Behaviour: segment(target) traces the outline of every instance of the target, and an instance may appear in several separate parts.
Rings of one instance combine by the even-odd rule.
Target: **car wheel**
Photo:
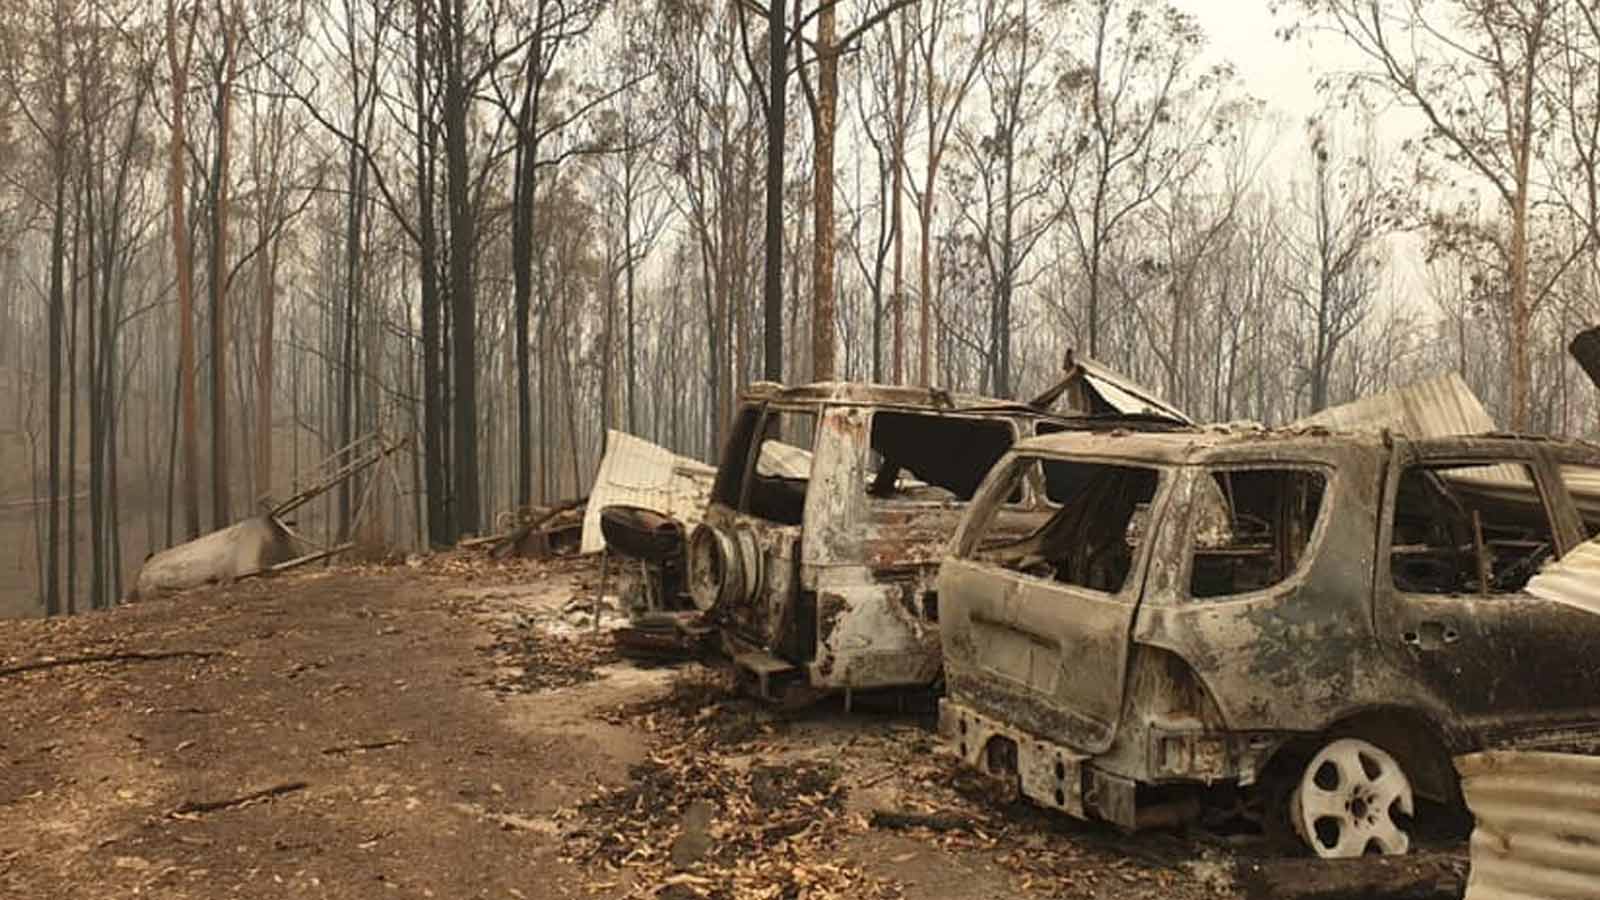
[[[1340,738],[1325,745],[1307,764],[1289,802],[1289,818],[1303,841],[1321,858],[1358,857],[1374,851],[1395,856],[1409,851],[1410,838],[1406,829],[1414,810],[1411,783],[1394,757],[1374,744],[1355,738]]]

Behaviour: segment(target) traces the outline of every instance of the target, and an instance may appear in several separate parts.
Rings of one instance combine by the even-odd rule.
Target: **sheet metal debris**
[[[1456,762],[1466,800],[1477,822],[1470,843],[1471,865],[1465,900],[1578,900],[1600,895],[1600,757],[1551,753],[1486,752],[1459,757]]]
[[[1157,397],[1145,387],[1122,376],[1101,364],[1086,357],[1075,360],[1086,385],[1098,395],[1102,402],[1121,415],[1142,415],[1166,418],[1188,424],[1192,421],[1180,410]],[[1061,411],[1067,413],[1090,413],[1092,409]]]
[[[258,573],[272,566],[292,560],[304,551],[307,545],[299,539],[277,518],[263,514],[156,553],[145,561],[135,580],[133,598],[146,598],[166,592],[179,591],[215,582],[225,582]]]
[[[708,465],[673,453],[657,445],[621,431],[611,430],[607,434],[607,449],[592,487],[584,519],[580,553],[598,552],[606,546],[601,527],[601,510],[614,505],[639,507],[668,515],[690,527],[703,518],[716,470]]]
[[[1181,425],[1194,425],[1193,421],[1179,409],[1155,396],[1150,390],[1091,359],[1076,356],[1070,349],[1065,358],[1063,377],[1042,393],[1028,402],[1028,406],[1040,411],[1073,416],[1112,416],[1162,420]]]
[[[1388,429],[1415,439],[1488,434],[1499,427],[1459,374],[1452,372],[1325,410],[1292,423],[1289,428],[1322,427],[1332,431],[1373,432]],[[1533,484],[1525,468],[1499,464],[1451,474],[1452,480],[1475,487],[1482,494],[1495,496],[1503,502],[1512,502],[1531,493]],[[1586,519],[1600,520],[1600,471],[1589,469],[1562,470],[1563,479]]]
[[[1496,426],[1492,418],[1458,373],[1449,373],[1341,405],[1330,407],[1292,423],[1289,428],[1321,427],[1334,431],[1366,431],[1393,430],[1414,438],[1438,437],[1493,432]]]
[[[1527,592],[1544,600],[1571,605],[1600,615],[1600,542],[1590,541],[1580,545],[1559,560],[1548,562],[1527,585]]]

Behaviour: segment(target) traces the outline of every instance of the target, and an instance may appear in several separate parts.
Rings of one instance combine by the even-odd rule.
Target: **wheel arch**
[[[1390,753],[1401,766],[1417,794],[1447,806],[1459,806],[1462,801],[1458,776],[1453,765],[1454,755],[1472,748],[1459,733],[1451,729],[1427,711],[1412,707],[1394,705],[1365,708],[1345,715],[1331,722],[1320,732],[1284,742],[1273,753],[1265,768],[1281,770],[1306,762],[1327,741],[1348,737],[1365,740]]]

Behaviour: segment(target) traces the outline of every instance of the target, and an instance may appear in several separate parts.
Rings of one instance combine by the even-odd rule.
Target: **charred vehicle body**
[[[1041,805],[1130,828],[1199,815],[1203,798],[1231,795],[1267,825],[1280,820],[1323,857],[1407,850],[1417,795],[1449,804],[1459,799],[1452,756],[1485,748],[1591,748],[1600,731],[1600,544],[1600,448],[1582,443],[1504,436],[1410,439],[1389,435],[1215,430],[1172,434],[1058,434],[1021,443],[999,463],[970,506],[937,582],[947,688],[939,728],[969,765],[1019,782],[1023,793]],[[1046,507],[1020,513],[1007,506],[1020,484],[1040,484]]]
[[[1188,428],[1183,416],[1089,362],[1079,362],[1059,386],[1029,404],[960,396],[930,389],[831,383],[786,388],[771,384],[757,384],[743,393],[703,522],[689,537],[687,579],[693,601],[720,630],[725,651],[765,697],[796,701],[824,692],[929,686],[940,675],[939,599],[932,587],[937,568],[964,508],[991,467],[1019,440],[1050,431],[1096,427]],[[1043,502],[1037,484],[1021,484],[1003,505],[1009,510],[1035,509]],[[1063,396],[1075,416],[1042,411]]]

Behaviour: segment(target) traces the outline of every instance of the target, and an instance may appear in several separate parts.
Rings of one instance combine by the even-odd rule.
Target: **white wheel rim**
[[[1413,791],[1408,779],[1392,755],[1364,740],[1342,739],[1329,743],[1309,762],[1291,800],[1290,816],[1297,832],[1320,858],[1344,858],[1362,856],[1372,847],[1387,855],[1405,854],[1409,848],[1409,834],[1394,821],[1393,812],[1413,815]]]

